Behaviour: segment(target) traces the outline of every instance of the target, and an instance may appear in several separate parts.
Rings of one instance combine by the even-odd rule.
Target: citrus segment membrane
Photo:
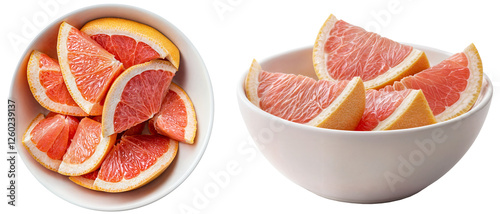
[[[123,63],[125,68],[127,68],[137,64],[140,64],[155,59],[160,58],[160,55],[153,49],[149,46],[142,42],[138,42],[132,38],[127,36],[119,35],[113,35],[98,34],[90,37],[93,39],[105,49],[115,56],[116,59]]]
[[[23,136],[23,140],[22,141],[24,146],[36,161],[51,170],[57,172],[67,148],[76,132],[76,128],[78,125],[78,119],[74,117],[57,114],[52,115],[46,118],[43,114],[40,114],[34,118],[29,127]]]
[[[58,172],[65,175],[74,176],[82,175],[96,170],[100,165],[111,148],[114,144],[117,135],[113,135],[106,137],[102,136],[102,128],[101,123],[88,118],[83,118],[79,124],[71,144],[64,155],[62,162],[58,170]]]
[[[32,134],[32,139],[38,149],[43,152],[47,152],[49,150],[59,137],[65,126],[65,117],[61,115],[57,115],[52,117],[41,120],[34,128]],[[68,137],[65,133],[60,137]],[[66,133],[70,130],[64,130]]]

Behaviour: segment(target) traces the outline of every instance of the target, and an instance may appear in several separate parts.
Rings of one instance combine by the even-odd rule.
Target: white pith
[[[411,90],[411,91],[394,111],[391,115],[384,120],[379,122],[379,124],[372,130],[374,131],[379,130],[383,130],[387,129],[387,127],[393,124],[395,120],[397,120],[401,115],[401,114],[405,113],[410,106],[413,101],[417,96],[419,94],[419,90]]]

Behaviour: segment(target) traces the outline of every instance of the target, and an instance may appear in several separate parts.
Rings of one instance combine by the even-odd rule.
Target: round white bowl
[[[473,143],[481,128],[488,112],[493,92],[491,81],[485,75],[481,93],[475,105],[469,112],[448,121],[422,127],[401,130],[362,132],[334,130],[313,127],[284,120],[265,112],[251,103],[245,95],[244,86],[245,75],[241,78],[237,90],[237,94],[240,110],[249,132],[260,151],[275,168],[292,181],[306,189],[325,198],[354,203],[379,203],[401,199],[417,193],[441,177],[457,163]],[[316,78],[312,63],[312,48],[304,48],[273,57],[261,63],[262,68],[267,71],[300,74]],[[415,47],[426,52],[432,66],[446,58],[452,54],[430,48],[415,45]]]
[[[16,144],[18,152],[26,166],[42,185],[58,196],[74,204],[91,209],[115,211],[136,208],[153,202],[168,194],[181,184],[192,172],[200,160],[208,144],[212,128],[214,108],[213,93],[209,75],[202,59],[196,49],[185,35],[171,23],[157,15],[142,9],[124,5],[97,5],[72,12],[54,21],[41,32],[30,44],[20,60],[12,82],[10,98],[15,101],[16,115]],[[194,145],[180,144],[177,156],[165,172],[153,181],[138,189],[127,192],[114,194],[94,191],[79,186],[70,181],[67,177],[46,169],[32,158],[23,146],[21,140],[24,133],[31,121],[38,113],[47,112],[32,96],[26,77],[26,65],[32,50],[38,50],[47,54],[57,60],[56,43],[60,22],[65,21],[80,29],[88,21],[104,17],[118,17],[132,20],[152,26],[168,37],[178,48],[181,56],[180,67],[173,80],[185,90],[190,97],[197,113],[198,129]]]

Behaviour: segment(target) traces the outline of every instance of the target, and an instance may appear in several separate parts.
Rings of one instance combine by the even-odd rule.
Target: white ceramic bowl
[[[42,185],[60,197],[74,204],[91,209],[102,210],[123,210],[135,208],[145,205],[157,200],[171,192],[187,178],[199,162],[208,144],[212,128],[214,108],[213,93],[209,75],[202,59],[196,49],[185,35],[171,23],[159,16],[142,9],[123,5],[99,5],[78,10],[64,16],[56,20],[44,29],[30,44],[20,60],[13,79],[10,97],[15,101],[16,109],[16,144],[18,152],[26,166]],[[47,112],[33,97],[29,89],[26,77],[26,65],[32,50],[39,50],[57,59],[56,50],[56,44],[59,25],[63,20],[80,29],[87,21],[103,17],[120,17],[140,22],[152,26],[168,37],[178,48],[181,56],[180,67],[173,80],[185,90],[192,100],[197,114],[198,130],[194,145],[180,144],[177,157],[163,174],[150,183],[136,190],[115,194],[94,191],[83,188],[70,181],[67,177],[48,170],[34,160],[23,146],[21,140],[24,132],[33,118],[40,112]]]
[[[237,93],[240,110],[249,132],[258,148],[273,166],[293,182],[314,193],[326,198],[342,201],[358,203],[375,203],[393,201],[413,195],[431,184],[442,176],[457,163],[473,143],[482,126],[488,111],[493,91],[491,81],[485,76],[482,90],[479,98],[472,110],[458,117],[445,122],[427,126],[402,130],[363,132],[332,130],[304,125],[287,121],[267,113],[252,104],[245,95],[244,88],[245,74],[241,79],[237,89]],[[312,48],[306,48],[285,53],[261,62],[262,68],[267,71],[300,74],[315,78],[312,62]],[[425,51],[432,66],[452,54],[426,47],[414,46],[419,49]]]

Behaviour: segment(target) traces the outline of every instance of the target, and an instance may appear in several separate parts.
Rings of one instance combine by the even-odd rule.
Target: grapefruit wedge
[[[67,116],[59,114],[53,114],[46,118],[43,114],[38,114],[33,120],[23,136],[22,142],[24,146],[34,159],[48,169],[57,172],[58,170],[64,155],[76,131],[79,122],[77,118],[71,116]]]
[[[101,123],[88,118],[83,118],[80,122],[77,128],[76,133],[71,143],[63,157],[62,162],[58,170],[58,173],[69,176],[76,176],[86,174],[96,170],[100,165],[114,144],[116,138],[116,134],[105,137],[102,134],[102,128]]]
[[[151,127],[158,133],[166,136],[172,139],[189,144],[193,144],[196,133],[197,125],[195,110],[189,97],[183,89],[175,83],[171,83],[169,90],[163,101],[160,111],[148,122],[153,124],[148,126]]]
[[[410,46],[401,44],[379,35],[375,33],[365,31],[363,28],[352,25],[342,20],[339,20],[331,14],[322,27],[316,39],[313,51],[313,61],[315,70],[319,79],[338,81],[343,80],[350,80],[357,76],[361,77],[364,83],[366,89],[377,89],[389,85],[403,77],[414,74],[429,67],[429,63],[425,53]]]
[[[123,67],[122,63],[115,59],[113,55],[104,49],[97,43],[88,36],[64,21],[60,26],[58,37],[57,48],[58,57],[64,81],[71,95],[75,101],[87,114],[94,115],[98,115],[102,114],[102,101],[114,79],[123,71]]]
[[[167,137],[159,135],[137,135],[133,136],[126,136],[120,139],[120,141],[112,150],[108,155],[102,164],[97,177],[94,183],[94,187],[99,190],[109,192],[122,192],[135,189],[146,184],[161,174],[170,164],[176,156],[178,148],[178,142]]]
[[[119,133],[128,129],[153,117],[160,109],[162,101],[166,94],[172,79],[177,69],[168,61],[164,60],[152,60],[152,61],[130,67],[119,76],[112,85],[106,98],[102,117],[103,131],[104,136],[108,136],[115,133]]]
[[[245,81],[245,91],[249,100],[258,107],[269,113],[289,121],[320,127],[326,128],[348,130],[354,130],[361,118],[365,107],[365,92],[363,84],[360,78],[356,77],[349,81],[347,80],[335,82],[324,80],[317,81],[311,78],[299,75],[279,73],[272,73],[263,71],[260,65],[254,60]]]
[[[87,115],[72,98],[64,82],[63,77],[58,62],[47,55],[36,50],[31,53],[27,68],[27,77],[31,92],[40,105],[53,112],[69,115],[78,116],[85,116]]]
[[[463,52],[455,54],[436,65],[430,68],[420,72],[412,76],[408,76],[388,87],[393,87],[398,90],[409,89],[418,89],[422,90],[438,122],[445,121],[458,116],[470,110],[476,101],[479,95],[481,89],[483,77],[483,71],[482,62],[478,52],[474,44],[470,44]]]
[[[409,90],[409,89],[398,91],[386,89],[377,90],[371,89],[366,91],[366,107],[363,115],[356,129],[359,131],[366,131],[389,130],[410,128],[433,124],[437,122],[421,90]]]
[[[169,60],[178,70],[180,57],[178,48],[165,36],[157,30],[149,26],[130,20],[118,18],[102,18],[88,22],[82,27],[81,31],[87,34],[105,49],[115,55],[116,59],[122,62],[125,68],[138,64],[144,63],[157,58]]]

